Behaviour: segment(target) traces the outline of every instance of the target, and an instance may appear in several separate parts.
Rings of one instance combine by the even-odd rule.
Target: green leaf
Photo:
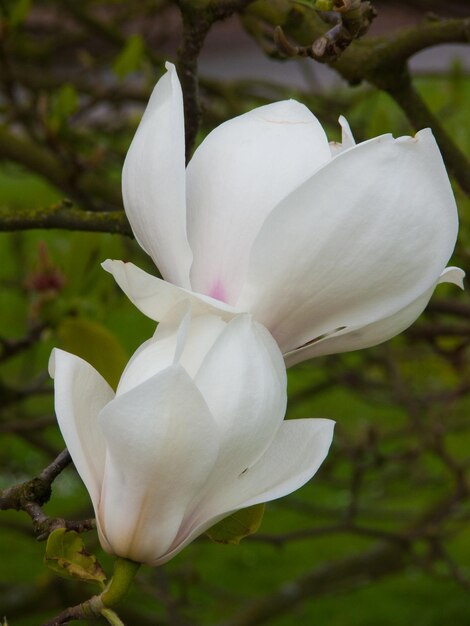
[[[258,504],[238,511],[225,518],[206,531],[207,536],[213,541],[217,543],[230,544],[239,544],[242,539],[257,532],[261,524],[265,509],[265,504]]]
[[[32,0],[17,0],[13,5],[9,15],[9,22],[11,27],[14,28],[21,25],[27,17],[31,8]]]
[[[134,34],[129,37],[123,49],[114,61],[113,68],[114,72],[121,80],[134,71],[138,70],[144,54],[144,41],[140,35]]]
[[[48,537],[44,559],[46,564],[58,575],[65,578],[79,579],[83,581],[97,583],[104,587],[106,576],[101,566],[95,556],[88,553],[85,549],[84,544],[79,534],[74,531],[68,531],[62,527],[53,531]]]
[[[62,321],[58,329],[58,333],[62,348],[84,359],[96,369],[115,390],[128,359],[126,352],[115,336],[104,326],[98,322],[84,317],[73,318],[69,317]]]
[[[68,118],[76,112],[79,104],[79,100],[77,92],[73,85],[66,83],[54,94],[49,114],[49,126],[55,131],[57,131],[66,124]]]

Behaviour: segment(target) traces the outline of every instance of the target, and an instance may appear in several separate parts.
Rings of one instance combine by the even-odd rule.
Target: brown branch
[[[58,455],[56,459],[37,476],[30,480],[15,486],[6,489],[0,492],[0,510],[6,510],[10,509],[19,510],[24,510],[25,505],[32,502],[41,505],[45,504],[50,498],[51,494],[51,486],[56,477],[71,463],[71,458],[66,448]]]
[[[466,320],[470,319],[470,304],[461,300],[453,299],[432,299],[427,309],[428,312],[437,313],[448,315],[452,315],[458,317],[462,317]]]
[[[334,9],[335,13],[327,13],[328,21],[334,24],[332,28],[316,39],[310,46],[292,46],[287,39],[281,27],[277,26],[274,32],[274,40],[280,52],[287,56],[309,57],[321,63],[329,63],[337,60],[350,45],[355,40],[365,35],[377,13],[371,2],[359,0],[336,0]]]
[[[183,26],[182,42],[177,54],[177,62],[178,74],[183,92],[184,102],[185,130],[186,162],[190,160],[201,121],[202,114],[199,99],[199,91],[197,74],[198,64],[198,58],[206,37],[212,24],[206,13],[186,9],[181,5]]]
[[[402,570],[416,561],[411,548],[415,540],[435,541],[437,536],[437,524],[441,523],[452,514],[457,503],[468,496],[467,488],[460,483],[454,492],[433,504],[412,523],[407,530],[398,535],[386,536],[387,541],[378,543],[361,554],[350,556],[314,569],[293,582],[285,583],[274,592],[251,602],[237,614],[218,626],[257,626],[288,612],[291,608],[303,602],[313,595],[324,595],[358,587],[371,580],[377,581]]]
[[[470,192],[470,166],[467,159],[423,101],[412,85],[406,67],[407,60],[415,53],[432,46],[444,43],[468,42],[470,37],[470,18],[441,20],[434,22],[426,22],[396,35],[354,41],[331,66],[346,80],[354,86],[366,80],[378,88],[388,92],[403,109],[409,120],[416,130],[430,126],[434,132],[446,163],[458,183],[464,191]],[[322,36],[323,29],[316,13],[298,4],[293,10],[290,3],[279,3],[273,7],[271,3],[261,0],[248,11],[250,21],[246,24],[249,31],[259,42],[263,40],[259,23],[270,24],[272,28],[280,25],[287,34],[300,45],[311,45],[312,41]]]
[[[104,179],[90,172],[82,172],[78,173],[67,168],[62,161],[49,150],[23,137],[18,136],[10,132],[4,127],[0,126],[0,160],[9,160],[15,162],[40,175],[66,193],[80,201],[84,200],[92,202],[97,209],[108,208],[122,208],[121,192],[119,186],[110,184]]]
[[[313,595],[321,595],[332,592],[337,593],[345,587],[349,588],[358,586],[369,580],[378,580],[403,569],[411,560],[409,552],[398,545],[386,544],[377,546],[363,553],[318,568],[293,582],[283,584],[280,588],[273,593],[253,602],[236,615],[224,622],[219,626],[256,626],[288,612],[290,609]]]
[[[52,530],[62,527],[79,532],[84,532],[95,528],[95,520],[91,519],[76,521],[67,521],[61,518],[49,517],[42,510],[42,505],[49,501],[52,491],[52,483],[71,462],[71,457],[65,448],[51,464],[41,471],[39,475],[25,482],[6,489],[0,492],[0,510],[23,510],[32,518],[34,532],[38,540],[46,539]]]
[[[302,541],[335,534],[350,534],[368,538],[380,539],[394,543],[407,544],[408,540],[399,534],[390,533],[381,530],[359,526],[352,524],[346,523],[344,524],[323,526],[319,527],[302,529],[283,534],[269,534],[257,533],[246,538],[245,541],[266,543],[280,547],[292,541]]]
[[[8,359],[29,348],[38,340],[47,326],[43,323],[34,325],[24,337],[17,339],[11,339],[3,337],[0,337],[0,362]],[[2,230],[1,218],[2,212],[0,208],[0,232]]]
[[[377,75],[375,79],[375,84],[388,93],[404,111],[412,125],[417,130],[428,127],[432,128],[433,133],[440,148],[445,157],[446,164],[449,170],[464,191],[470,194],[470,164],[464,154],[447,133],[436,116],[430,110],[415,88],[407,71],[405,70],[394,77],[392,73],[381,76]]]
[[[0,231],[14,231],[30,229],[60,229],[113,233],[133,237],[132,231],[125,214],[123,210],[109,211],[88,211],[73,207],[70,202],[64,201],[46,208],[23,210],[0,209]]]
[[[73,607],[68,608],[63,611],[53,619],[44,623],[42,626],[59,626],[62,624],[66,624],[74,620],[95,620],[100,619],[100,611],[103,607],[100,596],[94,596],[88,600]]]
[[[198,70],[198,58],[208,33],[215,22],[230,17],[233,13],[242,11],[255,0],[212,0],[205,6],[197,8],[191,0],[179,0],[177,3],[181,12],[183,27],[182,42],[177,53],[177,62],[178,74],[181,84],[184,100],[185,123],[186,163],[191,157],[201,121],[202,113],[199,99]]]

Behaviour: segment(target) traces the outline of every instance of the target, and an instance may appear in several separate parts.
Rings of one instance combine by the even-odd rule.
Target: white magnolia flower
[[[174,66],[167,64],[168,71],[158,82],[127,155],[123,173],[123,193],[126,212],[138,241],[153,259],[167,283],[140,270],[134,264],[108,260],[104,265],[132,301],[147,315],[158,321],[174,303],[191,295],[196,311],[220,310],[228,320],[235,312],[248,311],[274,335],[289,365],[314,356],[368,347],[385,341],[408,327],[421,313],[439,282],[462,284],[463,272],[456,268],[444,269],[454,248],[458,225],[456,206],[443,161],[430,129],[421,130],[414,138],[384,135],[356,145],[345,118],[339,118],[343,131],[342,145],[329,143],[320,123],[304,105],[291,100],[260,107],[218,126],[202,143],[185,170],[184,125],[182,93]]]
[[[90,494],[94,506],[100,539],[105,550],[116,555],[152,565],[164,563],[212,525],[233,511],[284,496],[306,483],[315,473],[326,456],[332,440],[333,422],[325,419],[283,420],[286,404],[286,373],[281,353],[271,335],[247,314],[237,316],[227,323],[217,316],[202,315],[191,320],[189,313],[177,315],[173,311],[171,317],[160,324],[154,337],[140,347],[127,365],[115,394],[93,367],[83,360],[62,350],[53,350],[49,369],[55,380],[55,405],[60,428],[75,465]]]

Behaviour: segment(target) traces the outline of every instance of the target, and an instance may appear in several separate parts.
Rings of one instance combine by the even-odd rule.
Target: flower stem
[[[113,607],[125,596],[141,564],[130,560],[118,557],[115,562],[113,576],[106,590],[101,595],[102,604],[106,607]]]

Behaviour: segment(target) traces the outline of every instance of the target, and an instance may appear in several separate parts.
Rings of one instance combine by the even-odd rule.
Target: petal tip
[[[439,279],[438,284],[445,283],[452,283],[460,288],[464,291],[464,279],[466,275],[464,271],[460,268],[456,267],[447,267],[442,273]]]
[[[48,372],[51,378],[54,379],[55,375],[56,355],[59,349],[57,348],[53,348],[50,355],[48,363]]]

